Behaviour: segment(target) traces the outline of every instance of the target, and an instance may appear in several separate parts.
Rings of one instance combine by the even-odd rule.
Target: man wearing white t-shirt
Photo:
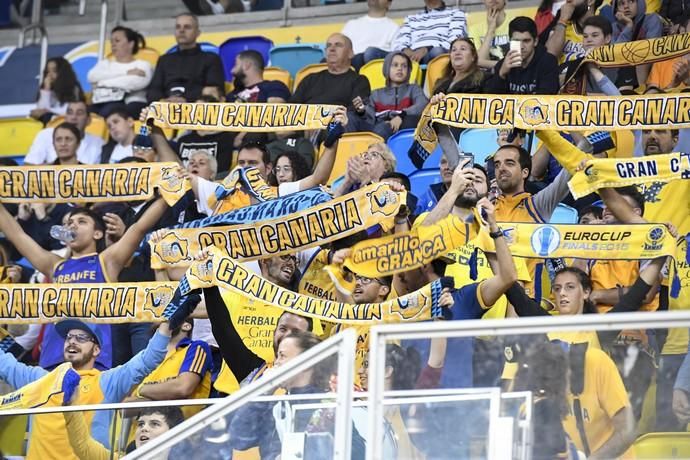
[[[102,149],[100,163],[116,163],[124,158],[134,155],[132,146],[135,137],[134,126],[134,121],[124,105],[120,108],[117,108],[109,113],[106,118],[106,123],[108,128],[110,140]]]
[[[90,116],[85,102],[69,102],[65,116],[65,121],[74,124],[79,130],[82,136],[77,152],[77,159],[80,163],[87,164],[96,164],[100,162],[101,149],[103,145],[103,139],[85,132],[86,127],[90,121]],[[53,134],[54,128],[45,128],[38,133],[24,160],[25,165],[34,165],[51,164],[58,158],[53,143]]]
[[[386,16],[392,0],[368,0],[368,11],[367,15],[347,21],[342,31],[352,42],[355,55],[352,60],[353,67],[358,71],[361,66],[372,60],[384,58],[392,49],[392,42],[400,27],[395,22]]]

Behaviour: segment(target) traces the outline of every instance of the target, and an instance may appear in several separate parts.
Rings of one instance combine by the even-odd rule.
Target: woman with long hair
[[[478,65],[478,55],[477,50],[472,40],[467,38],[458,38],[452,42],[449,54],[449,62],[444,72],[443,76],[438,82],[433,90],[433,94],[444,93],[481,93],[486,74]]]
[[[286,151],[278,155],[274,162],[274,166],[268,179],[269,185],[278,186],[283,183],[296,182],[310,175],[311,173],[305,160],[298,153],[291,151]]]
[[[141,34],[127,27],[117,26],[111,31],[111,58],[101,60],[89,72],[87,77],[93,88],[92,103],[91,110],[105,116],[112,111],[114,105],[126,105],[128,112],[134,119],[138,119],[142,108],[146,106],[146,96],[145,91],[153,76],[153,68],[149,62],[134,57],[140,50],[146,47],[145,39]]]
[[[70,63],[63,57],[56,57],[48,60],[43,71],[41,82],[37,97],[37,107],[30,112],[31,117],[46,123],[55,115],[65,115],[68,103],[83,100],[84,94],[72,67]]]

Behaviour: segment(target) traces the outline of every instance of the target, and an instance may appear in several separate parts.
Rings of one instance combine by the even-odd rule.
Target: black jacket
[[[191,102],[195,101],[200,97],[203,87],[208,86],[224,87],[224,73],[222,64],[218,55],[202,51],[198,44],[195,48],[188,50],[180,50],[160,57],[147,92],[147,98],[150,103],[170,96],[170,90],[175,87],[185,87],[184,97]]]
[[[558,67],[558,62],[556,57],[546,51],[543,46],[537,45],[535,55],[526,68],[514,68],[510,70],[506,79],[500,77],[499,71],[503,63],[503,59],[496,64],[493,77],[487,81],[486,92],[490,92],[496,94],[557,94],[559,90]]]

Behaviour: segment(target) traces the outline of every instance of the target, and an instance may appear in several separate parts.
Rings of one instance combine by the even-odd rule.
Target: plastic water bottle
[[[55,239],[63,243],[67,244],[74,240],[76,236],[74,232],[65,226],[59,225],[53,225],[50,230],[50,236]]]

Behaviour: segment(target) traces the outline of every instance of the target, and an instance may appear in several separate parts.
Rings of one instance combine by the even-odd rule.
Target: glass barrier
[[[382,326],[372,330],[368,381],[376,383],[369,388],[369,439],[383,439],[381,443],[368,444],[368,458],[440,458],[506,459],[595,457],[603,458],[690,458],[690,435],[687,424],[690,419],[690,375],[679,371],[688,349],[689,314],[660,312],[529,319],[443,322],[412,325]]]

